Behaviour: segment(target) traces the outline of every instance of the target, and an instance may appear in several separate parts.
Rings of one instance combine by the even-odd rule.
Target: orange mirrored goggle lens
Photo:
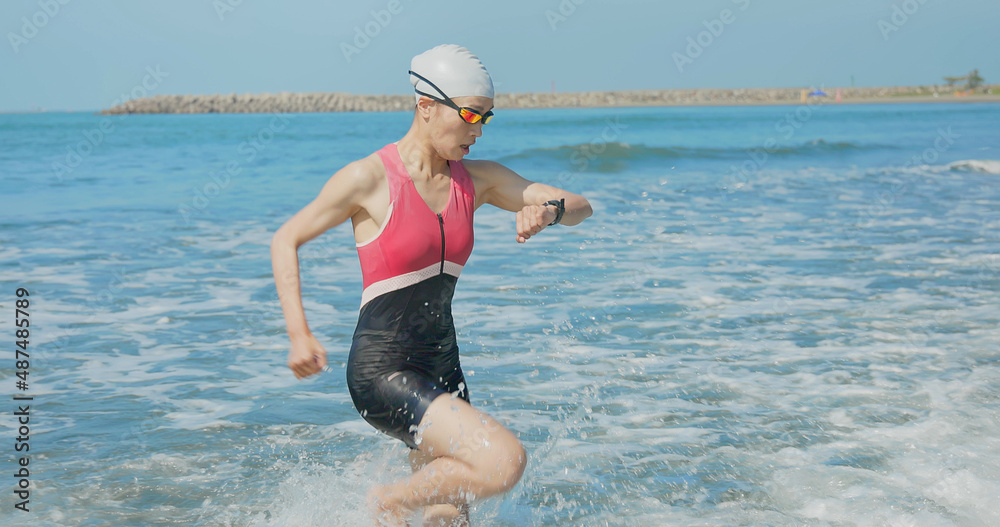
[[[467,122],[471,124],[474,124],[482,120],[483,124],[488,124],[494,115],[492,111],[489,111],[484,114],[480,114],[473,110],[468,108],[463,107],[459,109],[460,116]]]

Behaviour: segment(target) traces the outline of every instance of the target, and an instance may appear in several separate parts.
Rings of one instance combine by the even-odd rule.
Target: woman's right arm
[[[357,161],[346,166],[331,177],[314,200],[293,216],[275,232],[271,244],[272,265],[277,292],[284,316],[291,345],[287,364],[299,379],[316,373],[326,366],[326,352],[309,330],[302,303],[297,249],[302,245],[330,229],[348,220],[360,210],[361,197],[371,191],[373,180],[363,161]]]

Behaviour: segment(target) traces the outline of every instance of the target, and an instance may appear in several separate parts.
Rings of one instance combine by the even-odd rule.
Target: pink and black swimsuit
[[[465,400],[470,400],[459,361],[459,352],[451,310],[451,302],[457,280],[473,249],[473,216],[475,208],[475,191],[471,178],[461,162],[449,161],[451,180],[448,204],[440,213],[432,211],[417,191],[393,143],[377,151],[385,167],[390,202],[386,219],[376,237],[357,245],[364,285],[359,317],[347,366],[348,385],[355,407],[366,421],[387,434],[402,440],[415,450],[414,433],[430,403],[441,394],[456,393]]]

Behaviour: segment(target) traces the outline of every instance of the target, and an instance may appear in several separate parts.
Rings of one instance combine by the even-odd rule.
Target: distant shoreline
[[[656,90],[555,93],[500,93],[494,98],[497,109],[530,108],[587,108],[685,106],[732,106],[846,104],[952,102],[1000,102],[1000,84],[978,88],[977,93],[958,96],[955,89],[947,86],[916,86],[848,88],[824,88],[825,95],[809,96],[815,89],[789,88]],[[104,115],[158,113],[286,113],[403,111],[413,108],[413,95],[361,95],[333,92],[295,93],[283,92],[275,94],[160,95],[130,101],[99,112]]]

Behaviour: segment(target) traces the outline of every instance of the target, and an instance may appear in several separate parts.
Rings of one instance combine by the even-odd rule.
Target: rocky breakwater
[[[283,92],[278,94],[180,95],[164,95],[132,100],[101,112],[107,114],[179,113],[280,113],[404,111],[413,109],[413,95],[361,95],[333,92],[296,93]],[[582,107],[674,106],[796,104],[815,89],[792,88],[751,89],[644,90],[564,93],[498,93],[495,102],[497,108],[559,108]],[[942,100],[955,100],[954,89],[946,86],[906,86],[890,87],[840,88],[842,102],[904,101],[910,98],[938,98]],[[824,88],[825,97],[809,97],[810,101],[833,101],[837,88]],[[995,86],[985,86],[976,92],[984,97],[1000,100],[991,93],[1000,93]]]
[[[101,111],[102,114],[183,113],[191,114],[214,113],[285,113],[402,111],[410,108],[413,102],[412,96],[394,95],[360,95],[332,92],[300,93],[281,92],[276,94],[182,95],[160,95],[128,101],[120,105]]]

